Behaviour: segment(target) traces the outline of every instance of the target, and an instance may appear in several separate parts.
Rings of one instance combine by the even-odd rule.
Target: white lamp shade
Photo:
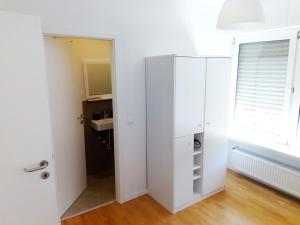
[[[226,0],[222,8],[218,19],[217,28],[220,29],[236,29],[252,27],[253,25],[258,24],[264,23],[265,19],[263,8],[261,4],[260,0]]]

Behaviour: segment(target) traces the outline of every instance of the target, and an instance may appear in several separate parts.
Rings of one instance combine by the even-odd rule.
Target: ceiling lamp
[[[220,29],[234,29],[249,28],[254,26],[252,25],[257,25],[265,22],[264,12],[260,0],[226,0],[222,8],[218,19],[217,28]]]

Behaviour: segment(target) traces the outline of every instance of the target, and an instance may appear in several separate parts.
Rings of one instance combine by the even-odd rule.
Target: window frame
[[[286,94],[284,102],[284,119],[286,122],[285,130],[282,135],[278,138],[278,137],[264,135],[263,138],[268,140],[267,142],[273,143],[277,143],[286,145],[290,144],[292,135],[293,133],[296,138],[296,132],[297,128],[295,125],[291,126],[295,120],[296,116],[298,121],[298,114],[291,116],[293,99],[295,65],[296,61],[296,55],[299,29],[293,28],[295,29],[282,29],[259,32],[242,34],[235,37],[233,45],[233,57],[232,61],[233,65],[232,76],[231,100],[230,107],[231,111],[230,124],[230,130],[231,136],[236,138],[241,132],[246,133],[246,137],[242,137],[247,139],[248,138],[252,140],[259,136],[259,132],[255,135],[253,135],[253,130],[251,133],[250,129],[238,127],[235,124],[235,116],[236,98],[238,75],[239,58],[240,48],[240,44],[246,44],[258,42],[278,41],[283,40],[289,40],[290,45],[289,50],[287,73],[286,89],[285,92]],[[299,71],[300,69],[300,59],[299,61]],[[300,146],[300,138],[299,140],[299,148]],[[300,91],[299,93],[299,100],[300,98]]]
[[[289,122],[289,129],[290,127],[289,138],[288,143],[291,147],[300,148],[300,137],[297,137],[297,132],[300,132],[300,80],[300,49],[298,45],[295,50],[296,54],[296,55],[294,67],[294,71],[293,90],[293,94],[291,98],[291,104]],[[300,38],[300,26],[298,29],[297,37],[297,41],[299,44]]]

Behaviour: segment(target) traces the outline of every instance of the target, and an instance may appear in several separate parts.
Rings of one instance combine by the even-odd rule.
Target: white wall
[[[266,17],[267,27],[283,27],[287,26],[300,25],[300,1],[298,0],[261,0],[262,3],[264,8]]]
[[[25,0],[1,0],[0,9],[30,13],[41,15],[44,31],[57,30],[104,33],[113,33],[118,35],[118,41],[119,50],[117,54],[117,77],[118,101],[119,105],[118,112],[119,135],[121,176],[121,193],[122,201],[129,199],[146,190],[145,114],[145,87],[144,56],[175,53],[184,55],[211,54],[229,54],[231,49],[230,42],[230,36],[224,36],[224,32],[215,30],[215,26],[220,7],[224,0],[119,0]],[[288,17],[284,10],[288,10],[285,0],[263,0],[267,11],[269,23],[273,25],[277,23],[281,25],[300,23],[300,15],[297,11],[298,0],[291,0],[290,13]],[[134,120],[134,124],[129,124],[126,119],[131,116]]]

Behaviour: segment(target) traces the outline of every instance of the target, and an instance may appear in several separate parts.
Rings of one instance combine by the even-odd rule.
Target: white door
[[[55,165],[56,171],[56,181],[58,201],[58,212],[61,217],[65,212],[78,197],[86,187],[87,183],[84,138],[84,133],[82,121],[78,119],[82,113],[82,100],[83,90],[82,79],[83,81],[81,59],[79,59],[74,51],[74,46],[68,38],[55,38],[48,36],[44,38],[45,45],[46,61],[49,95],[49,100],[53,140]]]
[[[12,13],[0,12],[0,25],[1,29],[0,42],[0,99],[1,105],[0,128],[0,175],[1,179],[0,192],[0,225],[58,225],[59,221],[57,209],[53,164],[48,102],[42,34],[40,26],[40,21],[38,17]],[[25,172],[24,168],[31,169],[37,167],[42,160],[48,161],[48,167],[34,172]],[[41,174],[48,171],[51,176],[47,179],[42,179]]]
[[[206,59],[204,58],[180,57],[176,57],[176,68],[175,91],[175,137],[181,137],[194,134],[203,132],[204,126],[203,122],[204,120],[204,111],[205,89],[205,81],[206,63]]]
[[[194,135],[178,138],[174,139],[174,186],[175,184],[174,191],[174,207],[177,208],[186,204],[192,200],[193,196],[193,151]]]
[[[207,63],[206,90],[205,122],[203,162],[203,195],[207,195],[224,187],[225,185],[227,162],[227,139],[228,117],[229,104],[230,82],[231,60],[226,58],[208,58]]]

